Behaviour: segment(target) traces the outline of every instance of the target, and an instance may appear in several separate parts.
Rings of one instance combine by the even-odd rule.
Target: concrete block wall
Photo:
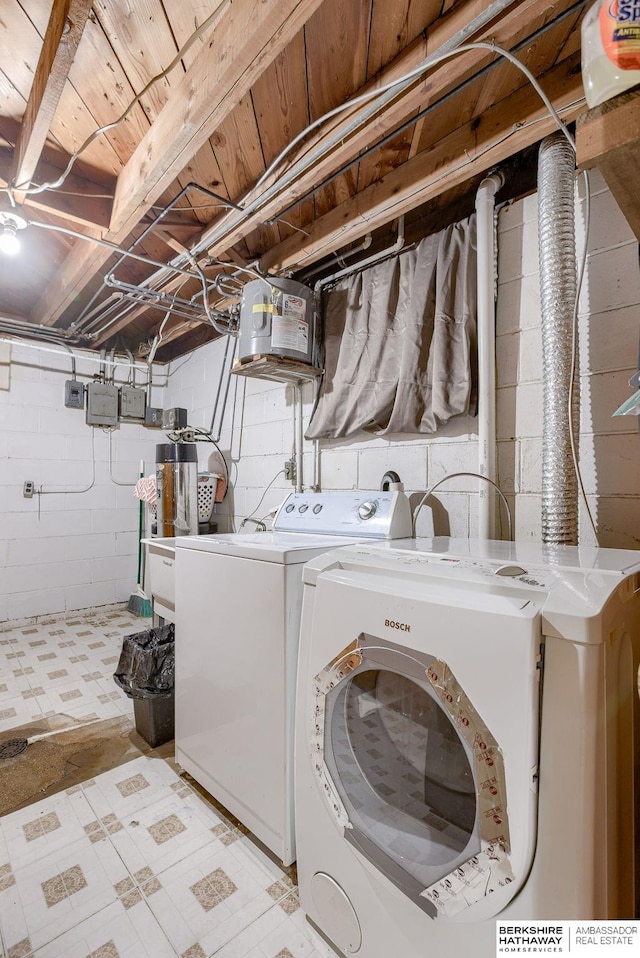
[[[70,356],[14,342],[10,348],[4,343],[2,357],[9,374],[0,390],[0,487],[3,495],[0,510],[0,621],[11,620],[126,601],[135,589],[137,570],[138,506],[131,484],[137,480],[140,460],[145,460],[147,473],[153,473],[158,433],[134,424],[121,424],[110,436],[104,429],[86,426],[84,411],[64,407],[64,382],[71,377]],[[78,354],[77,375],[85,382],[98,371],[98,367]],[[29,479],[45,494],[23,497],[23,484]],[[117,381],[127,377],[121,367],[116,374]],[[154,400],[161,404],[160,389]],[[109,444],[112,462],[109,468]]]
[[[637,417],[611,418],[611,414],[631,392],[627,382],[637,367],[640,294],[637,241],[598,173],[590,173],[592,216],[585,283],[580,303],[579,342],[582,403],[580,458],[586,491],[597,523],[601,545],[636,549],[640,542],[640,441]],[[517,538],[540,540],[541,530],[542,380],[537,234],[537,195],[533,195],[501,209],[499,216],[499,270],[497,316],[497,400],[499,481],[511,505]],[[228,404],[219,442],[231,464],[232,494],[217,510],[221,531],[240,526],[242,518],[252,513],[261,519],[294,488],[281,471],[293,448],[293,412],[295,397],[292,387],[232,376]],[[321,443],[320,474],[322,489],[378,488],[383,473],[391,468],[400,474],[409,493],[421,492],[447,474],[477,469],[477,426],[474,417],[460,417],[433,437],[396,436],[392,441],[370,437]],[[222,363],[223,343],[219,341],[197,350],[189,359],[177,361],[169,379],[167,404],[188,407],[191,425],[209,427]],[[418,521],[417,534],[476,535],[479,480],[460,477],[438,488],[433,508],[423,508]],[[578,245],[584,238],[584,185],[579,182]],[[305,443],[305,483],[312,482],[312,444]],[[313,409],[314,387],[304,386],[305,423]],[[582,509],[581,540],[590,545],[594,538]],[[209,449],[202,443],[199,467],[206,468]]]

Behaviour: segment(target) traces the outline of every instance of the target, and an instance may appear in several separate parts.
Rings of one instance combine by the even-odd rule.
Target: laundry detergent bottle
[[[587,104],[591,108],[635,85],[640,83],[640,0],[598,0],[588,11],[583,20],[581,30],[582,74]]]

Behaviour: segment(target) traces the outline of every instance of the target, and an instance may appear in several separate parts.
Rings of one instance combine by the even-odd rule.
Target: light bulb
[[[9,255],[16,255],[20,250],[20,244],[15,227],[13,225],[6,223],[0,235],[0,251]]]

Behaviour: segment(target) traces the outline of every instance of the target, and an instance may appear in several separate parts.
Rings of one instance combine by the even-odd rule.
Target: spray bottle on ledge
[[[591,108],[640,83],[640,0],[598,0],[588,11],[582,23],[581,34],[582,62],[582,76],[587,104]]]

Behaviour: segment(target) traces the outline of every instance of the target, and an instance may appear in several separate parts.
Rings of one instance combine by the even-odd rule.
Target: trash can
[[[113,680],[133,701],[136,730],[151,747],[156,747],[174,738],[174,722],[175,706],[174,689],[175,633],[173,623],[125,636],[120,657]]]

